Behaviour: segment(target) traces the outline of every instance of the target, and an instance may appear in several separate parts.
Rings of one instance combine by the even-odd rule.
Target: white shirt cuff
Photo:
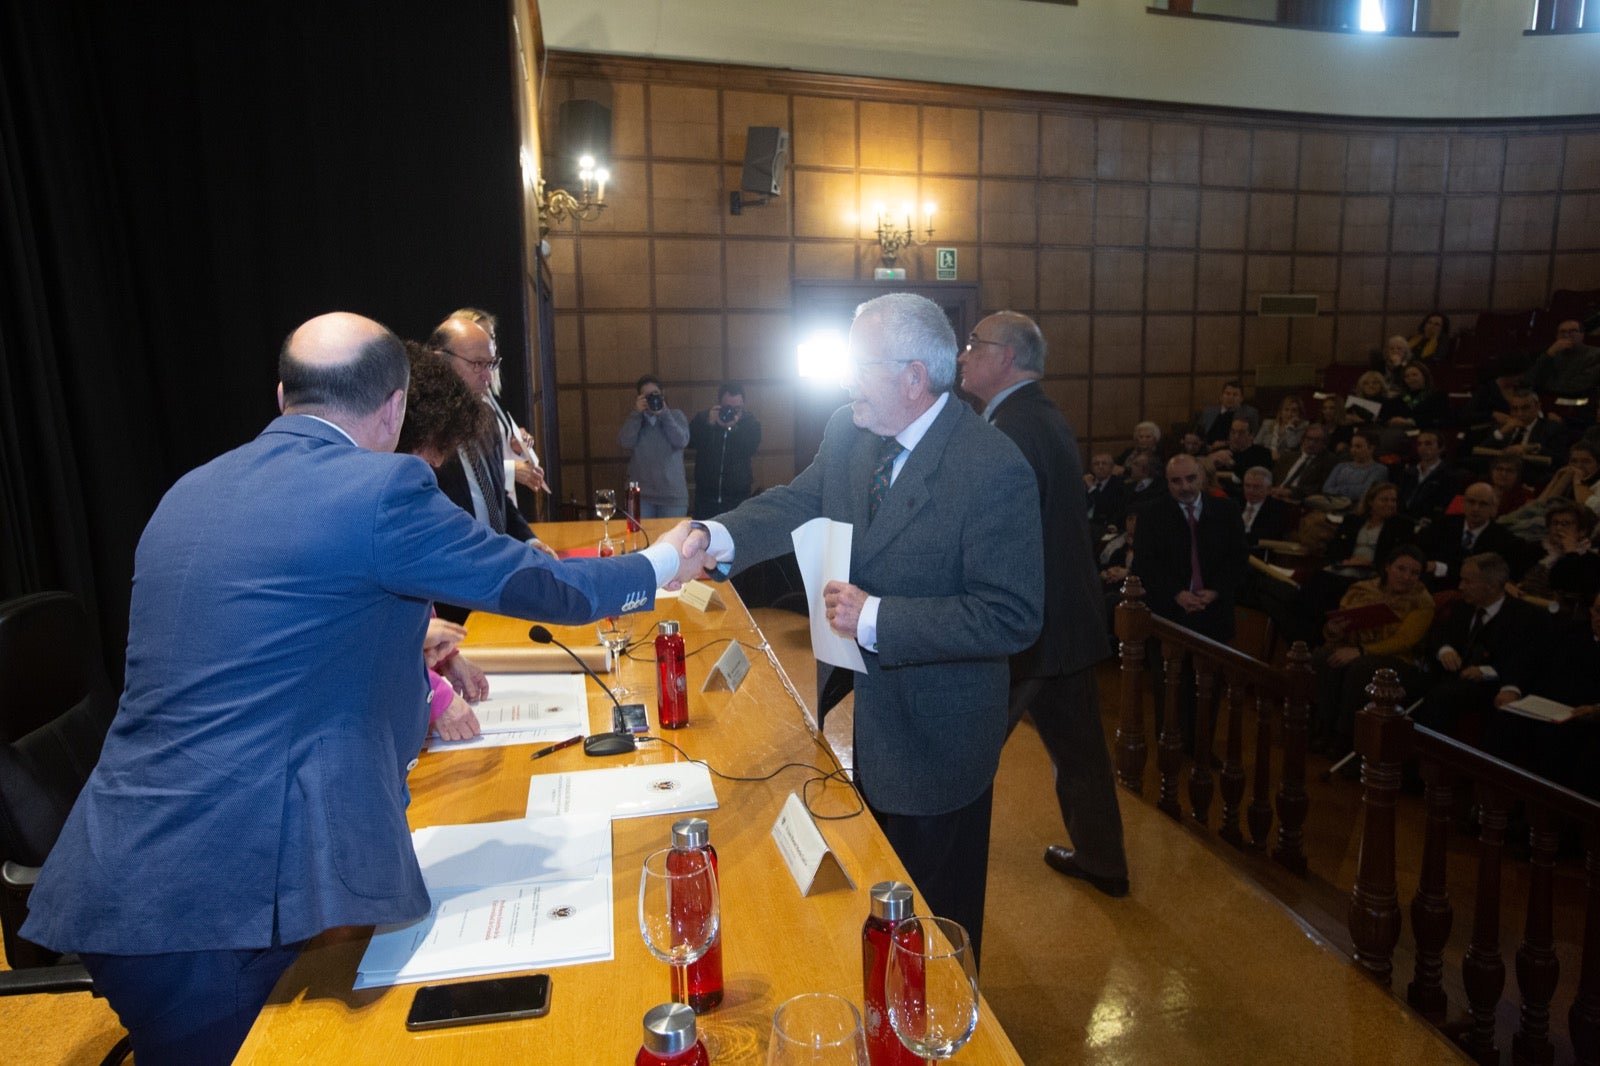
[[[677,549],[670,544],[657,542],[645,547],[639,552],[649,560],[654,568],[657,589],[676,578],[680,561]]]
[[[877,622],[881,598],[876,596],[869,596],[862,607],[857,626],[857,642],[863,649],[877,653]]]
[[[707,553],[718,563],[732,562],[735,554],[735,547],[730,535],[725,526],[718,522],[711,520],[706,520],[700,523],[705,526],[709,534],[710,539]]]

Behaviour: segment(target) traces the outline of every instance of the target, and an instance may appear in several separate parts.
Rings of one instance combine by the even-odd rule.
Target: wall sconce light
[[[876,206],[876,237],[879,243],[882,262],[886,268],[892,269],[899,252],[906,247],[927,245],[934,235],[933,218],[936,205],[927,202],[923,207],[924,222],[923,235],[919,238],[913,224],[913,210],[910,204],[903,206],[904,228],[900,228],[881,204]]]
[[[542,175],[535,186],[541,241],[553,224],[568,219],[590,221],[599,217],[606,207],[605,194],[610,175],[603,161],[609,157],[611,142],[611,110],[594,100],[569,100],[560,105],[557,145],[559,150],[554,188],[549,188]]]

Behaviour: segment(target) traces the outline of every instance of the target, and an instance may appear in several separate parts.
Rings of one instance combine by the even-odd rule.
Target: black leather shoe
[[[1050,845],[1043,856],[1046,864],[1056,871],[1066,876],[1083,880],[1105,895],[1114,898],[1126,897],[1130,890],[1129,878],[1125,877],[1107,877],[1090,874],[1079,866],[1073,850],[1059,845]]]

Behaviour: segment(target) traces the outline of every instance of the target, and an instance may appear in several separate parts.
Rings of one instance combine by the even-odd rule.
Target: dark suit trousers
[[[975,964],[979,961],[985,900],[993,788],[991,784],[977,799],[957,810],[937,815],[890,815],[867,806],[935,916],[952,919],[962,925],[970,936]]]
[[[139,1066],[223,1066],[232,1062],[277,980],[299,954],[301,943],[255,950],[182,952],[133,956],[80,953],[80,958],[93,979],[98,993],[106,998],[129,1033],[134,1057]]]
[[[1125,878],[1128,874],[1114,773],[1100,717],[1095,670],[1091,668],[1045,678],[1020,678],[1013,681],[1010,691],[1008,736],[1025,714],[1030,714],[1054,766],[1056,797],[1080,867],[1095,876]]]

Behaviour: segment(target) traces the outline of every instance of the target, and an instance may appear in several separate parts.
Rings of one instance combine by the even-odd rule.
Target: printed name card
[[[832,852],[825,839],[798,795],[791,793],[771,831],[772,836],[790,873],[803,897],[837,888],[855,889],[854,883]]]
[[[712,583],[696,580],[683,585],[680,596],[681,602],[703,612],[713,609],[725,609],[725,604]]]
[[[701,688],[702,692],[725,688],[729,693],[736,692],[750,669],[750,661],[743,648],[738,642],[734,640],[712,668]]]

